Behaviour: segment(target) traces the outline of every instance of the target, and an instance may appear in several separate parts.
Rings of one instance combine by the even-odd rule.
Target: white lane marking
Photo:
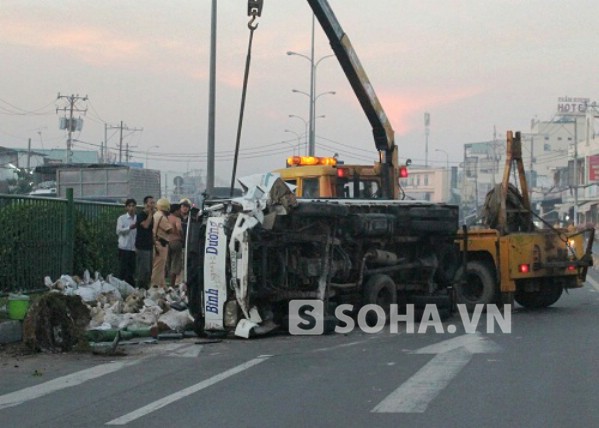
[[[120,361],[103,364],[87,369],[86,369],[33,386],[0,396],[0,409],[19,405],[27,401],[35,399],[59,390],[79,385],[85,382],[119,370],[123,368],[137,364],[143,360],[141,359],[129,361]]]
[[[361,340],[363,341],[358,341],[346,343],[329,347],[318,348],[312,351],[313,352],[322,352],[327,351],[344,348],[360,344],[366,343],[368,341],[366,340]]]
[[[493,353],[501,351],[501,347],[494,342],[480,334],[479,331],[471,334],[466,334],[449,339],[418,349],[413,353],[422,354],[438,354],[450,351],[462,347],[474,354],[481,353]]]
[[[372,411],[378,413],[423,413],[429,404],[469,362],[472,358],[472,354],[464,348],[458,348],[437,355],[409,379],[377,405]]]
[[[586,282],[587,282],[597,291],[599,291],[599,283],[592,278],[590,274],[587,274],[586,278]]]
[[[198,357],[202,350],[203,346],[199,345],[192,344],[194,345],[183,346],[173,350],[165,355],[167,356],[195,358]]]
[[[463,335],[421,348],[413,353],[422,354],[436,354],[436,356],[423,367],[376,406],[371,412],[382,413],[423,413],[431,402],[472,359],[473,354],[498,352],[502,349],[494,342],[477,333]]]
[[[155,401],[147,405],[125,415],[107,422],[106,425],[124,425],[132,421],[144,416],[181,399],[194,393],[211,386],[234,375],[250,368],[267,360],[271,355],[262,355],[214,376],[182,390]]]

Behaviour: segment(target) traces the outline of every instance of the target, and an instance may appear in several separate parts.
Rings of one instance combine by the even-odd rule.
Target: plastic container
[[[30,302],[29,296],[25,295],[10,294],[8,300],[7,304],[7,308],[8,318],[14,320],[23,320],[25,317],[29,308]]]

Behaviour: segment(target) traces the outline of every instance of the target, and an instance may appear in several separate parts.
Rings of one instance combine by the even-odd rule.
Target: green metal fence
[[[123,205],[82,201],[74,201],[70,198],[64,199],[6,195],[0,195],[0,294],[18,290],[29,291],[43,288],[43,278],[48,275],[53,281],[63,274],[82,274],[86,268],[92,273],[97,270],[103,275],[116,272],[118,266],[116,224],[118,216],[124,212]]]

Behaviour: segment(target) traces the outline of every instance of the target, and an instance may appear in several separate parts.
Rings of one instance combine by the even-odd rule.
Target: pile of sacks
[[[44,277],[44,282],[51,292],[57,292],[67,295],[77,295],[90,310],[91,320],[87,330],[142,330],[156,327],[157,331],[170,331],[184,332],[194,321],[187,308],[187,297],[185,284],[166,290],[160,287],[153,286],[148,290],[135,288],[126,282],[109,274],[105,281],[97,271],[93,280],[87,270],[82,278],[75,276],[63,275],[57,280],[53,282],[49,277]]]

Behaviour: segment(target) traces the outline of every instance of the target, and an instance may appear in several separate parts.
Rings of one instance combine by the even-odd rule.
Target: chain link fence
[[[86,268],[93,274],[97,270],[104,276],[117,271],[118,266],[117,236],[115,231],[117,218],[124,212],[123,205],[82,201],[73,201],[72,197],[67,199],[49,198],[40,198],[17,195],[0,195],[0,293],[19,291],[27,292],[44,288],[43,279],[47,275],[54,281],[62,274],[74,274],[81,275]]]

